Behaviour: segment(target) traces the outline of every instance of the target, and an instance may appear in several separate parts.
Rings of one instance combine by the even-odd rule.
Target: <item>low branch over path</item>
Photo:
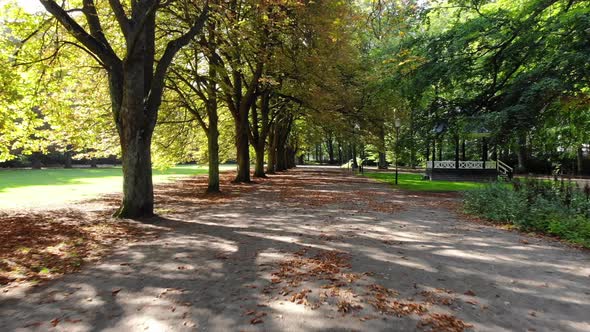
[[[194,178],[156,187],[157,217],[132,225],[137,242],[118,245],[99,263],[83,265],[79,271],[33,288],[17,285],[0,292],[0,327],[4,330],[45,330],[53,327],[69,331],[114,330],[142,331],[147,330],[275,331],[288,330],[306,331],[333,330],[382,331],[590,331],[590,253],[558,243],[467,221],[454,212],[459,196],[447,194],[418,194],[394,190],[390,186],[364,178],[353,177],[335,168],[313,168],[303,167],[249,184],[231,185],[232,174],[222,175],[221,194],[212,196],[201,194],[207,186],[205,178]],[[117,197],[111,197],[105,205],[104,200],[86,204],[108,210],[110,201],[116,207]],[[151,232],[148,237],[135,235]]]

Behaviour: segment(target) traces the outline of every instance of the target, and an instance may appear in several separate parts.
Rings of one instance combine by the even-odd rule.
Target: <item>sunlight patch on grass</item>
[[[395,173],[391,172],[369,172],[364,174],[364,176],[375,179],[379,181],[389,183],[400,189],[415,191],[447,192],[452,191],[461,191],[477,189],[485,185],[484,183],[472,182],[435,181],[424,180],[422,174],[399,173],[398,178],[398,186],[395,185]]]
[[[122,189],[122,171],[120,167],[100,168],[46,169],[38,170],[25,169],[5,170],[0,170],[0,209],[39,207],[56,207],[63,203],[87,199],[110,193],[120,193]],[[165,183],[184,177],[207,174],[207,167],[192,165],[175,166],[163,171],[153,170],[153,183]],[[221,165],[221,170],[234,169],[233,165]]]

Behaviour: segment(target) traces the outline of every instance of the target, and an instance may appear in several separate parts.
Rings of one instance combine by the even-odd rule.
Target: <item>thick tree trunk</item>
[[[250,175],[250,162],[249,151],[248,122],[247,111],[246,114],[241,114],[238,120],[235,125],[236,133],[236,139],[237,161],[238,168],[236,177],[234,181],[235,183],[244,182],[251,182]]]
[[[217,84],[214,82],[217,77],[217,60],[210,58],[209,75],[211,81],[207,82],[207,101],[206,99],[208,122],[208,128],[206,126],[208,142],[208,184],[207,193],[216,193],[220,192],[219,163],[219,145],[218,112],[217,89]],[[209,23],[209,40],[211,44],[211,48],[215,50],[215,39],[214,35],[215,27],[215,23]]]
[[[32,169],[41,169],[42,167],[41,158],[42,154],[39,152],[33,152],[31,155],[31,165]]]
[[[305,164],[305,160],[304,159],[305,155],[304,154],[300,154],[298,157],[298,163],[299,165],[303,165]]]
[[[266,177],[264,167],[265,146],[265,142],[261,140],[261,141],[255,148],[256,157],[255,166],[254,176],[257,177],[262,178]]]
[[[379,169],[387,169],[388,167],[386,159],[386,154],[383,152],[379,152],[378,155],[379,155],[378,166]]]
[[[295,163],[296,157],[296,149],[293,148],[288,146],[286,149],[286,159],[287,167],[288,169],[295,168],[296,166],[296,161]]]
[[[123,183],[123,199],[120,207],[114,215],[115,217],[126,218],[133,218],[153,216],[153,208],[154,204],[151,163],[151,134],[146,137],[145,132],[141,129],[137,128],[135,131],[127,130],[125,135],[121,137],[122,153]]]
[[[145,85],[145,71],[142,60],[135,59],[136,61],[129,60],[125,68],[122,84],[122,96],[117,123],[122,155],[123,183],[123,199],[121,205],[113,216],[121,218],[132,218],[149,217],[154,215],[153,210],[154,203],[152,177],[151,158],[151,141],[156,119],[154,115],[146,114]],[[134,55],[141,59],[141,55]],[[116,88],[116,85],[111,87]]]
[[[219,146],[218,139],[219,135],[218,126],[217,111],[209,113],[208,143],[208,184],[207,193],[215,193],[220,192],[219,163]]]
[[[334,147],[332,137],[332,135],[328,135],[326,142],[328,155],[329,159],[329,164],[332,165],[336,163],[334,156],[335,156],[334,151]]]
[[[276,149],[276,171],[283,171],[287,170],[286,152],[286,148],[284,142],[279,141],[279,142]]]
[[[267,174],[275,174],[276,168],[276,144],[277,146],[276,138],[276,134],[274,131],[274,126],[270,130],[268,139],[269,143],[268,151],[268,155]]]
[[[71,145],[67,145],[66,147],[66,151],[64,153],[64,168],[69,169],[73,168],[72,167],[72,153],[71,149],[72,149]]]
[[[352,164],[355,169],[359,167],[357,160],[357,153],[356,144],[353,143],[352,146],[352,154],[353,164]]]
[[[96,158],[91,158],[90,161],[90,167],[92,168],[96,168],[98,167]]]

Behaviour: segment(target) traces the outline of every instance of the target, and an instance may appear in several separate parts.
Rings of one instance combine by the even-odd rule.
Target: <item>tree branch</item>
[[[93,53],[112,69],[121,61],[119,59],[109,46],[103,44],[84,30],[73,18],[68,15],[66,11],[53,0],[40,0],[41,3],[49,13],[51,13],[63,27],[67,30],[80,42],[89,50]]]
[[[157,117],[157,110],[161,103],[162,95],[166,73],[174,57],[179,50],[190,42],[195,36],[201,32],[208,17],[209,8],[207,3],[199,16],[190,30],[183,35],[168,43],[162,56],[157,64],[147,101],[147,110],[150,117]]]
[[[130,32],[131,26],[131,24],[128,18],[120,1],[118,0],[109,0],[109,2],[110,6],[113,11],[115,17],[125,38],[127,38]]]

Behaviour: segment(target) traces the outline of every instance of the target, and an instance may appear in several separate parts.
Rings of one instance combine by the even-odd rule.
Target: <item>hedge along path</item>
[[[5,330],[54,328],[68,331],[109,330],[243,330],[247,331],[288,330],[464,331],[537,330],[584,331],[589,329],[590,259],[589,254],[559,244],[462,220],[449,208],[458,198],[438,195],[412,195],[368,179],[352,177],[330,168],[301,168],[261,180],[253,185],[227,186],[226,194],[213,198],[200,196],[200,180],[192,179],[162,188],[161,216],[145,221],[141,227],[158,233],[151,238],[119,247],[99,264],[86,266],[78,273],[70,274],[56,281],[25,291],[14,289],[0,295],[0,324]]]

